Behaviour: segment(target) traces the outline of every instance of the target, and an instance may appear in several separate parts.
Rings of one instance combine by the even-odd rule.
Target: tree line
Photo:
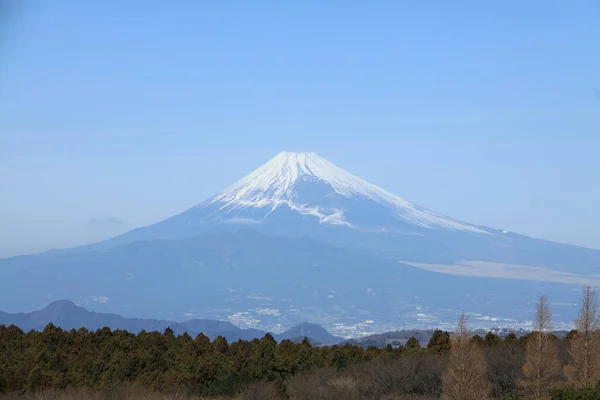
[[[574,329],[561,339],[553,335],[551,312],[547,297],[539,298],[534,320],[534,331],[517,338],[513,333],[502,339],[490,331],[484,337],[469,334],[466,315],[461,316],[453,333],[437,330],[425,346],[413,338],[399,348],[362,347],[357,345],[312,346],[306,338],[300,344],[285,340],[279,343],[268,333],[261,339],[229,343],[223,336],[212,340],[200,333],[195,339],[186,333],[176,336],[170,328],[162,332],[141,332],[137,334],[105,328],[94,331],[83,329],[66,331],[49,323],[43,331],[24,332],[16,326],[0,326],[0,393],[32,393],[46,389],[62,390],[69,388],[107,390],[132,384],[162,393],[182,393],[208,396],[241,394],[246,399],[334,399],[407,398],[460,400],[501,398],[516,399],[600,400],[600,342],[598,301],[595,289],[585,287]]]

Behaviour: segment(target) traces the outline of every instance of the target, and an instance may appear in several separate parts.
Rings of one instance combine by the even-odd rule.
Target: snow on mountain
[[[198,209],[217,206],[212,215],[225,215],[246,209],[269,209],[263,219],[279,207],[284,206],[303,215],[311,215],[318,218],[320,223],[353,227],[362,227],[346,215],[349,211],[347,202],[332,200],[337,197],[364,203],[373,203],[390,210],[390,217],[423,228],[446,229],[479,233],[489,233],[483,228],[461,222],[416,205],[342,169],[315,153],[281,152],[272,159],[226,189],[221,193],[194,207]],[[316,198],[314,192],[320,193]]]
[[[553,299],[563,321],[573,319],[573,299],[579,295],[573,279],[583,283],[599,273],[600,251],[550,242],[461,222],[425,209],[369,183],[313,153],[282,153],[240,180],[199,205],[157,223],[134,230],[102,242],[46,254],[0,260],[0,302],[30,308],[46,303],[49,298],[85,299],[100,310],[135,310],[137,316],[169,318],[191,313],[203,318],[230,319],[266,329],[285,323],[310,322],[358,327],[364,321],[375,321],[376,328],[412,324],[442,324],[454,320],[458,312],[466,311],[486,321],[491,317],[511,323],[531,317],[527,305],[542,293]],[[451,275],[466,270],[477,277]],[[502,266],[502,274],[485,270]],[[543,273],[554,278],[544,283]],[[561,275],[566,281],[556,282]]]
[[[216,195],[198,205],[157,223],[136,229],[105,241],[84,246],[72,251],[105,250],[129,243],[159,239],[179,239],[217,232],[234,232],[247,229],[266,234],[288,237],[309,237],[332,245],[365,251],[377,255],[422,265],[451,265],[471,260],[514,265],[549,268],[553,271],[581,274],[596,274],[600,251],[535,239],[515,233],[468,224],[426,209],[397,196],[350,173],[314,153],[300,153],[282,152],[262,166]]]

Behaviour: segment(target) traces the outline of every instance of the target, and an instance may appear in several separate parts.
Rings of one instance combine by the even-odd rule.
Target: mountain
[[[555,320],[567,323],[573,319],[582,283],[599,283],[600,251],[556,243],[463,222],[428,210],[380,188],[340,168],[314,153],[282,153],[223,191],[174,217],[102,242],[77,248],[0,260],[0,308],[33,309],[54,299],[71,299],[97,311],[108,311],[126,316],[178,320],[193,318],[231,321],[240,327],[278,331],[306,321],[322,325],[334,334],[346,337],[382,331],[440,326],[454,322],[459,312],[471,312],[476,324],[521,326],[532,317],[532,305],[541,293],[551,297]]]
[[[275,336],[275,340],[279,341],[285,339],[289,339],[293,341],[302,341],[302,339],[306,337],[311,339],[311,343],[316,344],[326,344],[324,345],[340,343],[344,340],[341,337],[332,335],[324,328],[320,325],[308,323],[302,323],[287,330],[283,333]]]
[[[163,332],[170,327],[176,335],[186,332],[194,337],[202,333],[213,340],[218,336],[224,336],[230,343],[241,339],[246,340],[259,339],[266,335],[264,331],[253,329],[241,329],[227,321],[205,320],[195,319],[183,322],[151,319],[127,318],[114,314],[93,312],[66,300],[58,300],[41,309],[28,313],[17,313],[11,314],[0,311],[0,325],[16,325],[25,331],[36,330],[42,331],[47,324],[51,323],[66,330],[84,328],[91,330],[95,330],[108,327],[113,330],[120,329],[134,333],[138,333],[143,330],[148,332],[153,331]],[[307,337],[313,342],[332,344],[342,342],[341,338],[331,335],[323,327],[313,324],[301,324],[274,336],[277,341]]]
[[[315,153],[298,153],[282,152],[265,164],[218,194],[184,212],[152,226],[138,229],[94,246],[91,248],[108,247],[141,239],[174,238],[193,236],[214,229],[224,230],[241,226],[262,227],[299,236],[312,231],[317,227],[345,227],[359,232],[413,234],[429,229],[448,230],[456,232],[491,233],[488,229],[461,222],[425,209],[409,202],[341,169]]]
[[[434,330],[407,330],[403,331],[397,331],[377,333],[372,335],[364,336],[359,338],[346,340],[344,343],[359,345],[366,348],[370,346],[383,347],[387,346],[387,344],[391,344],[392,346],[405,345],[409,338],[413,337],[417,339],[422,347],[426,347],[434,332]],[[449,328],[448,332],[453,332]]]
[[[264,233],[293,237],[308,236],[334,245],[347,247],[398,260],[417,263],[450,265],[467,261],[483,261],[495,263],[497,267],[520,265],[531,267],[542,267],[550,271],[588,275],[597,275],[600,262],[600,251],[532,238],[503,230],[484,227],[460,221],[423,208],[372,184],[338,167],[315,153],[298,153],[282,152],[271,160],[220,193],[181,213],[151,226],[140,228],[106,241],[81,248],[77,251],[108,249],[141,240],[185,238],[207,233],[226,232],[249,229]],[[518,269],[506,267],[508,274],[518,274]]]
[[[225,320],[245,328],[278,331],[306,321],[322,325],[335,335],[347,337],[395,329],[400,326],[418,328],[452,324],[462,311],[472,312],[474,326],[491,323],[507,325],[522,324],[531,317],[537,296],[544,293],[552,299],[555,320],[570,322],[574,317],[580,292],[578,286],[548,282],[456,276],[423,270],[392,260],[323,243],[311,238],[291,238],[262,234],[249,230],[232,233],[209,234],[190,238],[133,242],[109,250],[26,256],[0,260],[0,307],[12,312],[36,308],[53,299],[71,299],[95,311],[116,313],[126,316],[182,321],[191,318]]]
[[[199,333],[203,333],[213,339],[218,336],[222,336],[228,339],[229,342],[240,340],[251,340],[255,338],[260,338],[264,336],[265,332],[257,329],[241,329],[230,322],[226,321],[199,319],[194,319],[178,323],[189,332]]]
[[[106,327],[113,329],[123,329],[133,333],[137,333],[143,330],[150,331],[158,331],[162,332],[169,326],[177,335],[184,332],[193,333],[181,324],[171,321],[151,319],[125,318],[115,314],[91,312],[67,300],[57,300],[45,307],[28,313],[17,313],[11,314],[0,311],[0,325],[16,325],[25,331],[34,330],[43,330],[48,322],[67,330],[84,327],[92,331]]]

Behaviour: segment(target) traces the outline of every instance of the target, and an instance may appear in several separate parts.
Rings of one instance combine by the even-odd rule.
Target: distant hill
[[[69,299],[97,312],[109,312],[124,316],[181,321],[190,318],[230,321],[237,325],[269,331],[281,326],[292,326],[309,321],[325,326],[335,334],[375,332],[389,330],[389,326],[422,329],[453,324],[463,310],[473,314],[472,327],[523,325],[534,313],[531,307],[541,293],[552,299],[554,323],[570,323],[574,319],[581,289],[575,285],[509,279],[457,276],[424,270],[389,259],[326,244],[307,237],[293,238],[276,236],[245,230],[232,233],[220,232],[182,239],[141,241],[102,251],[90,251],[0,259],[0,307],[7,312],[35,309],[54,299]],[[365,332],[354,326],[368,320],[373,322]]]
[[[216,195],[170,218],[98,243],[41,254],[0,259],[0,307],[10,312],[39,307],[52,300],[67,298],[96,311],[136,317],[179,320],[191,317],[227,321],[268,331],[310,320],[345,335],[349,332],[359,335],[399,328],[425,329],[454,324],[462,311],[472,315],[471,326],[485,328],[495,325],[511,328],[527,327],[535,312],[533,305],[541,294],[551,299],[555,327],[571,326],[583,284],[596,285],[600,251],[531,238],[508,231],[471,224],[434,212],[393,194],[354,175],[314,153],[284,152]]]
[[[193,319],[179,324],[184,327],[187,332],[199,333],[201,332],[213,339],[218,336],[226,337],[229,342],[240,340],[251,340],[255,338],[260,338],[265,335],[265,331],[254,329],[241,329],[238,327],[227,321]]]
[[[342,342],[361,346],[365,348],[371,346],[384,347],[388,344],[397,345],[404,345],[410,337],[415,337],[419,342],[422,347],[426,347],[434,332],[434,330],[425,329],[427,330],[407,330],[384,332],[353,339],[349,339]],[[490,331],[502,338],[506,338],[510,333],[515,334],[518,338],[531,332],[530,330],[519,329],[515,330],[511,329],[494,328],[492,329],[476,329],[469,332],[474,335],[479,335],[483,337]],[[551,332],[555,335],[560,338],[565,336],[569,332],[564,330],[558,330]],[[447,329],[448,332],[452,333],[452,329]]]
[[[27,313],[8,313],[0,311],[0,325],[16,325],[25,331],[36,330],[43,330],[46,325],[51,323],[66,330],[77,329],[84,327],[89,330],[95,330],[108,327],[113,330],[120,329],[135,333],[143,331],[156,331],[163,332],[170,327],[176,335],[186,332],[193,336],[203,333],[212,340],[219,336],[223,336],[230,342],[241,340],[250,340],[263,337],[266,332],[255,329],[242,329],[227,321],[207,320],[195,319],[183,322],[153,319],[126,318],[116,314],[89,311],[68,300],[57,300],[42,309]],[[341,338],[332,335],[319,325],[311,324],[301,324],[273,337],[278,341],[285,339],[300,340],[307,336],[312,343],[331,344],[341,342]]]
[[[398,342],[403,345],[409,337],[415,337],[419,342],[422,347],[426,347],[435,330],[402,330],[400,331],[385,332],[383,333],[370,335],[355,339],[351,339],[344,342],[347,343],[359,345],[365,347],[371,346],[384,347],[389,343]]]
[[[585,248],[532,238],[504,230],[480,226],[456,219],[425,208],[387,191],[343,169],[316,153],[284,151],[219,193],[178,214],[149,226],[142,227],[105,241],[86,246],[87,250],[106,250],[124,244],[156,239],[193,237],[216,230],[236,230],[250,228],[260,232],[292,237],[308,236],[327,243],[353,249],[360,249],[380,256],[420,263],[449,265],[467,260],[475,260],[517,265],[511,273],[518,275],[519,269],[534,266],[571,274],[593,275],[597,273],[600,262],[600,250]]]
[[[274,337],[278,341],[285,339],[289,339],[293,341],[301,341],[304,337],[308,337],[311,341],[312,344],[333,344],[343,342],[342,338],[331,334],[324,328],[320,325],[307,323],[303,323],[295,326],[289,329],[283,333]]]
[[[10,313],[0,312],[0,324],[7,325],[15,324],[25,331],[34,330],[42,330],[49,322],[64,329],[77,329],[83,327],[92,330],[108,327],[112,329],[122,329],[133,333],[137,333],[143,330],[150,331],[163,331],[169,326],[177,335],[184,332],[193,333],[199,332],[173,321],[150,319],[126,318],[116,314],[92,312],[67,300],[59,300],[51,303],[45,308],[28,313]],[[206,330],[207,337],[215,331]]]

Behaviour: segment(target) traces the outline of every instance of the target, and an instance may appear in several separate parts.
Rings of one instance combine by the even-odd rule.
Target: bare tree
[[[464,314],[459,318],[457,330],[452,338],[451,352],[448,366],[442,378],[442,387],[443,391],[442,398],[446,400],[481,400],[490,398],[491,386],[487,374],[487,365],[482,348],[470,340],[466,323],[466,317]]]
[[[550,335],[552,330],[551,313],[548,301],[546,296],[541,296],[537,305],[534,324],[534,331],[526,344],[525,362],[522,368],[524,378],[518,382],[520,388],[524,395],[537,399],[545,398],[555,386],[559,378],[561,370],[561,365],[558,356],[558,350],[555,342]]]
[[[600,381],[600,338],[598,332],[600,317],[598,314],[598,300],[596,294],[596,290],[590,286],[585,286],[578,317],[575,323],[575,328],[577,332],[571,340],[569,353],[570,358],[565,370],[568,379],[576,388],[584,388],[593,386],[596,382]]]

